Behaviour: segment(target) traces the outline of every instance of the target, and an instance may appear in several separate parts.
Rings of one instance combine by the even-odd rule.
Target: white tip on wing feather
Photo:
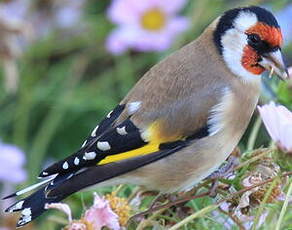
[[[97,144],[97,148],[102,151],[105,151],[110,150],[111,146],[110,145],[107,141],[98,141]]]
[[[137,102],[132,102],[128,104],[128,113],[129,115],[133,115],[134,113],[138,111],[138,110],[141,106],[141,101],[135,101]]]
[[[116,130],[118,134],[122,135],[126,135],[127,134],[126,127],[124,126],[122,127],[117,127]]]
[[[96,153],[94,152],[86,152],[84,155],[84,159],[87,160],[91,160],[95,159],[96,155]]]

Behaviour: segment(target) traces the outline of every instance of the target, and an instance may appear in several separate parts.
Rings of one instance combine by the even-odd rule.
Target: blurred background
[[[226,10],[234,7],[254,4],[262,6],[274,12],[281,26],[285,39],[284,52],[288,66],[292,66],[292,2],[288,0],[255,1],[211,0],[175,0],[170,4],[165,0],[107,0],[0,0],[0,197],[28,184],[36,182],[36,177],[41,169],[53,162],[63,158],[78,149],[91,130],[126,94],[139,78],[152,66],[164,57],[196,38],[210,22]],[[291,110],[292,104],[291,85],[272,79],[265,78],[263,82],[264,90],[261,103],[274,100],[283,104]],[[82,203],[92,199],[91,193],[78,193],[68,199],[74,213],[80,214]],[[0,230],[12,230],[16,220],[14,216],[8,218],[1,210],[10,203],[0,201]],[[59,229],[57,221],[48,220],[46,215],[27,227],[27,229]],[[262,127],[255,143],[256,146],[268,145],[270,140]],[[243,151],[247,149],[247,137],[257,119],[256,114],[240,146]],[[154,2],[159,2],[158,10],[150,10]]]

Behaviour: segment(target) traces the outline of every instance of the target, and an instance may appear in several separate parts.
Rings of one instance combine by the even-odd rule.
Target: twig
[[[219,205],[220,204],[213,204],[215,205],[210,205],[198,211],[187,217],[180,222],[171,227],[169,230],[176,230],[183,226],[184,225],[188,223],[194,219],[207,213],[216,209]]]
[[[253,157],[252,158],[245,161],[241,163],[233,169],[234,171],[239,169],[243,167],[260,159],[264,156],[274,151],[274,149],[266,149],[266,151],[262,151],[264,152],[260,154]],[[265,150],[264,148],[263,150]]]
[[[153,215],[148,218],[141,221],[137,227],[136,230],[141,230],[145,229],[145,227],[150,225],[152,222],[152,220],[165,211],[166,207],[165,209],[161,209],[157,211],[154,213],[153,214]],[[136,217],[131,217],[131,219],[134,218]]]
[[[161,205],[145,211],[137,214],[130,218],[136,218],[141,217],[148,214],[161,209],[166,209],[175,205],[186,202],[190,200],[191,200],[207,196],[211,193],[210,192],[207,192],[200,194],[186,197],[172,202],[166,203],[168,204]],[[218,205],[233,198],[234,197],[239,195],[254,188],[258,187],[273,181],[277,176],[266,180],[262,182],[242,189],[238,191],[233,193],[225,198],[224,198],[214,204]],[[280,177],[284,177],[292,175],[292,171],[282,174]]]
[[[226,215],[230,218],[231,218],[233,222],[237,225],[238,225],[239,229],[241,230],[245,230],[245,228],[237,217],[232,215],[233,214],[224,210],[219,206],[219,211]]]
[[[183,203],[190,200],[200,198],[206,196],[207,196],[211,193],[208,192],[203,193],[198,195],[189,196],[181,199],[179,199],[175,201],[166,203],[166,204],[154,207],[143,212],[137,214],[132,217],[131,218],[135,219],[139,217],[141,217],[158,210],[162,209],[166,209],[171,207],[177,204]]]
[[[217,202],[219,204],[228,200],[232,199],[232,198],[241,194],[252,189],[263,185],[273,181],[276,177],[279,177],[277,176],[272,178],[271,178],[257,184],[255,184],[251,186],[245,188],[233,193],[227,197]],[[279,178],[288,176],[292,175],[292,171],[288,171],[290,172],[283,173],[283,174],[279,176],[281,177]]]
[[[292,175],[292,171],[282,174],[281,176],[277,176],[266,180],[262,182],[246,188],[242,189],[237,192],[233,193],[229,196],[217,202],[213,205],[210,205],[191,215],[186,218],[180,222],[176,224],[171,228],[168,230],[175,230],[188,223],[198,217],[217,208],[221,203],[230,199],[238,195],[256,187],[263,185],[272,181],[276,178],[279,177],[283,177],[287,176]]]
[[[278,180],[276,179],[280,179],[278,177],[274,177],[274,180],[273,180],[271,185],[269,187],[260,205],[260,206],[257,211],[255,218],[253,222],[252,230],[256,230],[259,220],[261,214],[263,210],[264,206],[266,203],[272,192],[272,191],[277,184]]]

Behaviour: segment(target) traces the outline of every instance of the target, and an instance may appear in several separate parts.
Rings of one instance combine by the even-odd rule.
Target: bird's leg
[[[168,199],[168,195],[166,194],[159,193],[154,199],[151,203],[149,209],[150,210],[154,208],[158,202],[162,203],[164,201]]]
[[[161,203],[167,200],[169,200],[170,195],[165,194],[157,192],[158,191],[145,191],[140,194],[142,196],[140,197],[152,196],[156,196],[151,203],[148,210],[150,210],[154,208],[159,201]]]
[[[238,154],[240,154],[240,150],[236,147],[231,154],[227,160],[227,162],[217,170],[211,174],[208,178],[213,180],[213,182],[210,191],[210,195],[211,197],[215,197],[216,195],[216,189],[218,188],[219,180],[219,179],[227,177],[239,163],[238,160]]]

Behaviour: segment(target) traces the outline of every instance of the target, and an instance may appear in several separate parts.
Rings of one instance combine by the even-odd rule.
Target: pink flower
[[[270,102],[270,104],[262,106],[263,107],[258,106],[259,111],[266,128],[273,141],[275,141],[282,151],[287,152],[292,152],[292,117],[292,112],[291,112],[285,107],[281,105],[277,106],[276,106],[274,102]]]
[[[95,192],[94,197],[94,202],[93,206],[86,211],[84,217],[84,219],[92,224],[94,229],[97,230],[102,229],[102,227],[106,226],[111,229],[116,230],[120,229],[119,221],[118,218],[119,218],[117,214],[113,212],[110,206],[108,201],[103,198],[99,197]]]
[[[106,46],[109,51],[114,54],[119,55],[129,48],[132,48],[139,51],[161,51],[169,48],[177,35],[187,29],[188,25],[188,20],[184,17],[176,15],[182,9],[186,2],[186,0],[175,0],[171,1],[171,5],[168,1],[162,0],[114,0],[108,10],[108,18],[114,23],[118,25],[109,36],[107,39]]]
[[[72,217],[71,210],[69,206],[70,205],[68,205],[64,203],[49,203],[51,204],[46,204],[45,207],[45,209],[55,209],[59,210],[63,212],[67,215],[69,223],[70,222],[72,222]]]
[[[80,220],[73,220],[72,218],[71,211],[70,207],[66,204],[62,203],[55,203],[47,204],[45,208],[48,209],[57,209],[63,212],[67,215],[69,224],[65,229],[68,230],[100,230],[104,227],[108,227],[108,228],[113,230],[117,230],[121,229],[119,222],[119,216],[115,213],[113,211],[110,206],[109,202],[105,199],[100,197],[94,192],[94,202],[93,206],[88,209]]]
[[[5,144],[0,142],[0,160],[1,164],[0,171],[0,181],[2,182],[16,184],[23,182],[26,178],[27,174],[23,167],[25,163],[25,156],[23,152],[17,147],[13,145]]]

